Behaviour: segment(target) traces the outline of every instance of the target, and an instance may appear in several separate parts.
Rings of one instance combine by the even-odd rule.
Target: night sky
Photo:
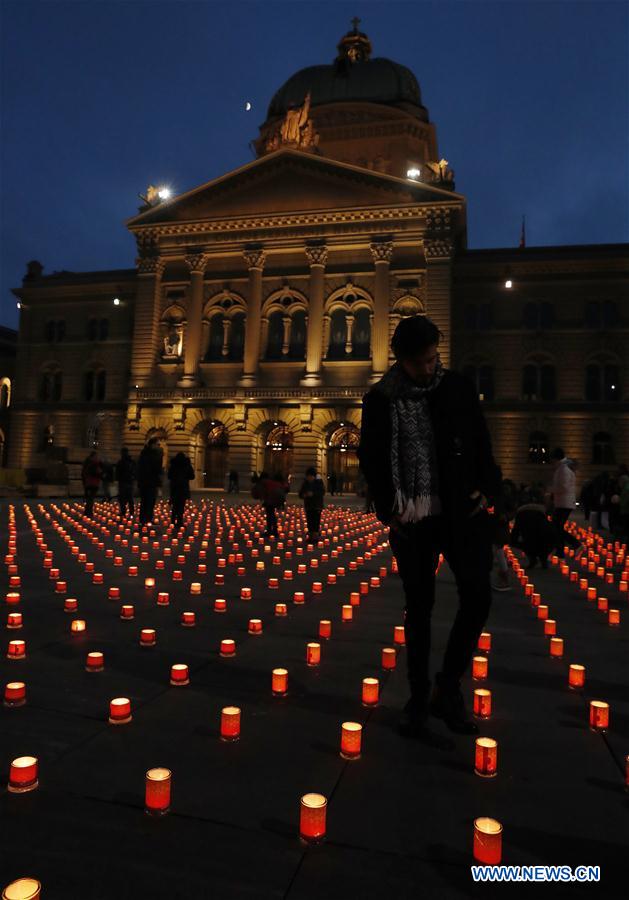
[[[423,100],[436,124],[440,151],[455,171],[457,190],[467,196],[470,247],[517,246],[522,213],[527,213],[527,245],[615,242],[629,241],[629,80],[628,76],[629,4],[622,2],[435,2],[273,2],[190,2],[2,0],[2,284],[0,322],[15,326],[17,318],[11,287],[20,286],[27,259],[40,259],[48,273],[64,269],[80,271],[134,266],[135,245],[123,222],[137,211],[139,194],[151,183],[166,183],[179,194],[252,160],[249,141],[256,136],[273,93],[296,69],[333,62],[337,43],[357,14],[377,56],[386,56],[411,68],[419,80]]]

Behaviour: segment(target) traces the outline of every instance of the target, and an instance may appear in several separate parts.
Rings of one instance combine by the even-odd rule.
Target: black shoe
[[[428,712],[425,705],[419,710],[410,699],[405,707],[398,723],[398,733],[403,737],[417,740],[429,746],[445,751],[454,749],[454,743],[451,739],[433,732],[427,725]]]
[[[433,716],[443,720],[449,729],[455,733],[471,735],[478,734],[479,730],[475,722],[470,719],[467,714],[462,694],[458,685],[446,682],[438,679],[430,703],[430,711]]]

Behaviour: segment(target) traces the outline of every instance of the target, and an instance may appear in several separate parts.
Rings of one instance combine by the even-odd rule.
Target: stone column
[[[388,344],[390,303],[389,278],[389,272],[393,249],[393,244],[390,240],[371,243],[371,249],[375,266],[374,315],[372,334],[372,380],[380,379],[388,367]]]
[[[245,340],[243,374],[239,382],[240,386],[252,386],[256,384],[259,363],[261,331],[260,327],[262,298],[262,275],[265,259],[265,253],[263,249],[243,250],[244,257],[249,270],[249,294],[245,333]]]
[[[318,245],[316,246],[307,246],[305,250],[310,267],[309,302],[306,353],[306,369],[304,378],[299,382],[303,386],[316,386],[322,384],[321,373],[321,367],[324,319],[323,315],[324,303],[324,288],[325,268],[328,252],[326,246]]]
[[[230,318],[224,317],[223,322],[223,343],[221,353],[223,357],[229,356],[229,342],[230,338],[231,326],[232,322]]]
[[[353,314],[346,314],[346,340],[345,351],[347,355],[351,354],[353,350],[353,326],[355,320]]]
[[[184,346],[184,375],[180,382],[180,386],[192,386],[197,384],[199,380],[198,369],[201,351],[203,291],[205,270],[207,263],[207,255],[200,253],[187,255],[185,260],[189,268],[191,281]]]
[[[282,320],[283,326],[283,342],[281,351],[282,355],[287,355],[289,351],[290,346],[291,330],[292,321],[290,316],[284,316]]]
[[[161,279],[166,264],[159,256],[151,255],[137,259],[138,271],[138,283],[135,302],[134,317],[134,331],[131,361],[131,386],[145,387],[152,383],[158,347],[158,328],[160,313],[160,295]]]
[[[446,367],[450,364],[451,354],[451,292],[452,260],[453,250],[451,241],[447,239],[425,239],[423,245],[427,266],[426,278],[427,286],[427,315],[442,332],[444,336],[439,345],[439,351],[442,362]]]

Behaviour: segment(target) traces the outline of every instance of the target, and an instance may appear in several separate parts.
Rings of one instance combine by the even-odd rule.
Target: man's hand
[[[395,532],[399,536],[405,539],[407,539],[408,536],[405,530],[405,524],[401,520],[400,514],[396,513],[391,517],[389,524],[390,530]]]
[[[481,492],[477,490],[470,495],[470,499],[477,500],[477,505],[474,510],[470,513],[469,517],[473,517],[483,510],[486,510],[487,506],[487,499]]]

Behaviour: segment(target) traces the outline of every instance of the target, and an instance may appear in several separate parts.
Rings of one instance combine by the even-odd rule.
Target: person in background
[[[285,506],[287,488],[287,484],[279,472],[270,477],[268,473],[263,470],[252,490],[252,496],[262,502],[265,512],[267,526],[264,537],[278,536],[277,517],[277,509]]]
[[[163,468],[162,464],[163,454],[157,437],[152,437],[141,451],[137,466],[137,479],[140,496],[140,510],[139,517],[141,525],[148,524],[153,518],[158,489],[161,485]]]
[[[335,472],[333,472],[328,475],[328,481],[329,491],[332,496],[336,494],[337,488],[337,476]]]
[[[517,510],[510,540],[511,545],[524,550],[528,560],[527,568],[533,568],[539,561],[545,570],[548,566],[547,558],[556,544],[556,530],[548,518],[543,495],[540,491],[532,489],[526,502],[521,505]]]
[[[130,454],[128,448],[124,447],[121,450],[121,455],[116,465],[116,478],[118,482],[118,501],[120,509],[120,515],[123,519],[128,511],[133,518],[134,512],[133,487],[136,475],[136,468],[135,463]]]
[[[91,517],[93,513],[94,497],[95,499],[102,481],[103,471],[102,463],[98,456],[97,450],[93,450],[84,461],[81,475],[84,488],[85,500],[85,515]]]
[[[309,467],[305,473],[305,477],[299,492],[299,497],[304,500],[304,506],[308,531],[308,541],[315,541],[319,539],[320,529],[320,523],[324,502],[325,487],[322,479],[318,477],[314,467]]]
[[[239,476],[237,470],[230,470],[228,477],[228,493],[239,493]]]
[[[183,516],[186,502],[190,497],[190,481],[194,480],[195,474],[189,457],[182,452],[178,452],[171,461],[168,470],[168,477],[170,485],[171,517],[171,523],[180,528],[183,524]]]
[[[554,465],[553,477],[551,490],[553,505],[552,523],[556,534],[555,551],[560,560],[564,558],[564,548],[566,544],[576,550],[582,546],[574,536],[565,530],[565,526],[576,505],[576,476],[569,460],[561,447],[556,447],[551,454],[551,460]]]

